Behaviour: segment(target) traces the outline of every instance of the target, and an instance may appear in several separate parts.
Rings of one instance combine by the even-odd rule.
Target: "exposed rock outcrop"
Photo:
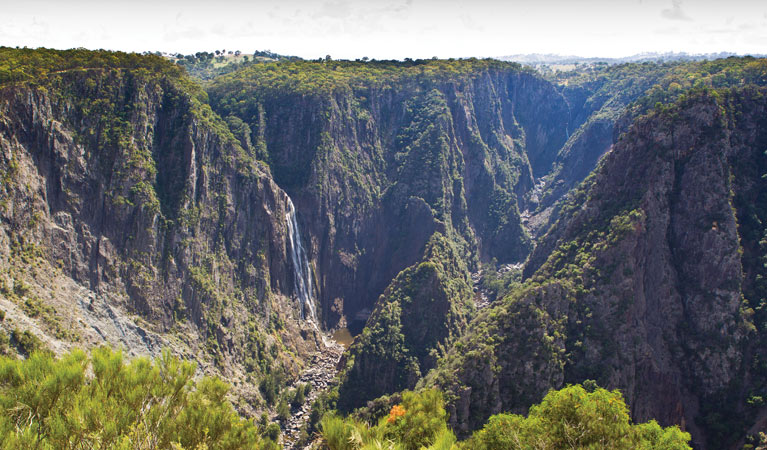
[[[69,337],[62,349],[81,339],[125,345],[129,352],[154,352],[183,340],[178,352],[196,358],[220,373],[243,376],[259,366],[245,362],[258,345],[266,356],[270,347],[287,348],[301,356],[315,350],[313,328],[300,333],[296,305],[288,296],[293,294],[291,266],[287,257],[286,195],[272,180],[268,169],[243,150],[223,123],[194,96],[203,94],[187,86],[180,75],[148,73],[139,69],[104,68],[56,72],[35,83],[0,86],[0,171],[4,180],[0,193],[0,276],[7,298],[27,309],[38,301],[49,324],[41,329],[52,337]],[[289,371],[302,362],[283,357]],[[73,283],[83,288],[59,288]],[[19,291],[19,282],[30,286]]]
[[[545,173],[567,137],[569,114],[564,97],[552,84],[514,64],[476,61],[427,62],[421,67],[329,62],[324,64],[295,63],[295,74],[289,64],[274,67],[258,66],[218,79],[209,90],[214,108],[224,116],[235,115],[248,124],[253,147],[266,149],[277,182],[289,192],[301,211],[299,221],[312,237],[311,258],[316,262],[319,294],[326,323],[331,326],[344,319],[350,322],[363,310],[372,310],[380,294],[401,270],[419,261],[428,240],[437,230],[457,244],[463,258],[475,265],[476,255],[485,260],[523,261],[531,247],[531,240],[520,224],[519,211],[537,173]],[[295,75],[301,71],[312,74],[308,80]],[[275,78],[272,70],[285,72],[285,78]],[[361,323],[349,323],[359,332]]]
[[[594,378],[600,385],[621,389],[636,421],[655,419],[663,425],[680,424],[692,433],[696,446],[723,446],[727,438],[712,432],[712,408],[742,416],[747,392],[742,383],[750,363],[747,359],[751,321],[743,312],[741,242],[750,239],[738,231],[738,210],[732,199],[741,186],[753,186],[754,179],[733,181],[733,168],[764,145],[763,92],[746,89],[728,92],[724,99],[706,93],[694,95],[636,122],[563,208],[562,216],[536,249],[525,269],[527,283],[499,305],[484,311],[427,380],[452,392],[451,421],[464,432],[479,426],[490,414],[508,410],[522,412],[550,389]]]

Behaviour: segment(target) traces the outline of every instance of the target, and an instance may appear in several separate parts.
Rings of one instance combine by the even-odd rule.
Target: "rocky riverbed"
[[[324,349],[316,354],[308,366],[289,389],[294,389],[303,384],[310,384],[311,388],[304,403],[295,410],[283,427],[282,446],[287,449],[305,449],[314,448],[314,441],[301,447],[298,442],[301,430],[310,418],[311,406],[318,397],[332,387],[338,370],[338,364],[345,347],[327,337],[324,341]]]

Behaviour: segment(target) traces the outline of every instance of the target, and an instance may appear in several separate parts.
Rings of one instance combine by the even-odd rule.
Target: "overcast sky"
[[[187,53],[223,49],[247,52],[269,49],[278,53],[313,58],[329,55],[337,59],[368,57],[381,59],[424,58],[433,57],[498,56],[521,53],[553,53],[567,55],[616,57],[651,51],[702,53],[726,51],[741,53],[767,53],[767,1],[741,0],[536,0],[356,0],[207,0],[0,0],[0,45],[63,48],[81,47],[131,51],[162,51]]]

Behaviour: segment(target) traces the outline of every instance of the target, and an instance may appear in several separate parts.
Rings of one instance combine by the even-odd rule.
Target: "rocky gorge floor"
[[[317,447],[317,440],[310,437],[309,444],[302,444],[300,440],[301,431],[308,422],[310,416],[312,404],[322,394],[332,388],[335,378],[338,372],[338,365],[345,347],[328,337],[323,337],[324,348],[315,354],[311,362],[289,389],[294,389],[303,384],[310,384],[311,388],[304,403],[295,411],[283,426],[282,446],[286,449],[309,449]]]

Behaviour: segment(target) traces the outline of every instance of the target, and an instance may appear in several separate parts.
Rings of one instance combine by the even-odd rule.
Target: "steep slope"
[[[532,243],[521,223],[519,211],[534,183],[533,172],[545,172],[565,140],[569,113],[565,99],[550,82],[518,66],[490,60],[379,62],[290,62],[254,66],[217,79],[208,89],[214,108],[239,130],[240,141],[265,155],[279,185],[288,191],[298,206],[300,224],[311,236],[309,246],[324,323],[326,327],[348,326],[354,334],[363,332],[349,353],[339,389],[339,407],[346,409],[357,407],[378,396],[413,387],[418,379],[434,366],[437,352],[460,334],[472,311],[467,271],[481,260],[520,261],[528,255]]]
[[[627,130],[614,127],[626,126],[626,120],[620,120],[622,115],[626,114],[632,102],[644,95],[665,75],[675,68],[682,67],[682,64],[625,64],[614,66],[601,66],[559,73],[549,77],[560,89],[567,101],[572,117],[567,141],[559,150],[549,170],[542,174],[542,191],[539,195],[537,209],[543,211],[548,208],[583,180],[595,168],[598,161],[612,146],[616,137]]]
[[[240,139],[265,155],[278,183],[297,201],[301,225],[311,234],[310,254],[315,266],[325,323],[330,327],[348,322],[358,331],[380,295],[397,273],[420,260],[426,244],[436,230],[455,243],[462,258],[474,266],[478,258],[517,262],[525,258],[532,245],[520,222],[519,206],[533,185],[533,172],[550,163],[565,140],[569,115],[564,99],[550,83],[516,65],[492,61],[464,60],[456,61],[376,62],[290,62],[255,66],[217,79],[208,90],[215,109],[232,123],[239,123]]]
[[[720,63],[626,65],[565,77],[559,87],[518,66],[478,60],[393,62],[289,62],[251,67],[217,79],[208,89],[215,109],[231,124],[242,144],[268,161],[277,182],[291,194],[302,212],[298,219],[311,236],[309,248],[325,326],[348,326],[358,333],[366,323],[368,331],[352,350],[355,358],[341,387],[343,408],[362,405],[363,400],[412,386],[415,371],[398,349],[390,363],[399,380],[376,378],[384,364],[369,355],[389,354],[400,338],[407,340],[414,331],[408,327],[389,327],[392,317],[407,316],[407,311],[381,310],[378,306],[391,303],[387,292],[402,292],[402,278],[421,262],[429,239],[437,233],[444,235],[472,271],[480,261],[506,263],[524,260],[531,246],[519,210],[549,207],[584,177],[634,119],[650,109],[654,101],[671,101],[701,80],[715,87],[739,84],[738,76],[753,60],[741,59]],[[528,277],[552,252],[559,241],[549,237],[539,247],[525,270]],[[537,400],[534,388],[519,405]],[[371,395],[361,393],[359,386],[371,386]],[[562,325],[553,314],[549,328]],[[447,327],[446,315],[433,318]],[[534,184],[544,176],[543,192]],[[619,194],[616,201],[630,201]],[[492,401],[483,404],[493,410]]]
[[[602,386],[622,389],[635,420],[657,419],[663,425],[678,423],[691,432],[697,447],[721,448],[734,442],[757,414],[746,405],[746,398],[764,385],[749,380],[761,370],[752,368],[751,352],[761,347],[748,310],[752,300],[743,301],[743,276],[756,270],[741,249],[758,246],[739,224],[745,212],[736,198],[756,196],[754,189],[762,184],[758,169],[743,171],[744,165],[760,164],[765,144],[764,88],[748,88],[716,92],[703,90],[686,95],[671,107],[662,107],[633,124],[595,171],[563,206],[562,216],[536,249],[525,269],[527,281],[493,308],[483,311],[423,384],[440,386],[452,395],[451,420],[463,432],[476,428],[491,414],[503,411],[524,411],[550,388],[594,378]]]
[[[416,264],[400,272],[382,294],[363,332],[349,349],[341,376],[339,395],[339,409],[348,411],[382,395],[413,388],[422,375],[435,366],[438,352],[460,335],[467,323],[472,311],[471,293],[464,265],[456,251],[443,235],[436,233],[428,243],[421,263]]]
[[[650,111],[658,101],[664,104],[671,102],[694,87],[709,86],[713,88],[725,88],[757,81],[759,61],[751,57],[733,58],[712,61],[661,63],[623,64],[611,66],[599,65],[551,74],[547,76],[561,91],[568,104],[572,118],[567,142],[562,146],[547,173],[541,174],[537,188],[530,195],[530,218],[526,220],[526,226],[534,237],[544,234],[558,216],[560,201],[595,168],[600,158],[610,150],[620,135],[624,133],[638,117]]]
[[[299,330],[297,303],[284,296],[293,294],[292,272],[287,253],[287,196],[272,180],[266,167],[245,151],[205,103],[205,95],[177,69],[159,58],[101,52],[3,49],[3,59],[16,69],[0,87],[0,171],[3,181],[0,193],[0,292],[4,310],[11,311],[2,327],[34,326],[56,350],[75,344],[95,345],[104,342],[127,346],[131,352],[156,354],[163,345],[199,360],[206,369],[236,377],[261,377],[272,371],[295,371],[300,359],[287,358],[287,350],[303,356],[317,348],[313,329]],[[258,403],[256,390],[248,394]]]

